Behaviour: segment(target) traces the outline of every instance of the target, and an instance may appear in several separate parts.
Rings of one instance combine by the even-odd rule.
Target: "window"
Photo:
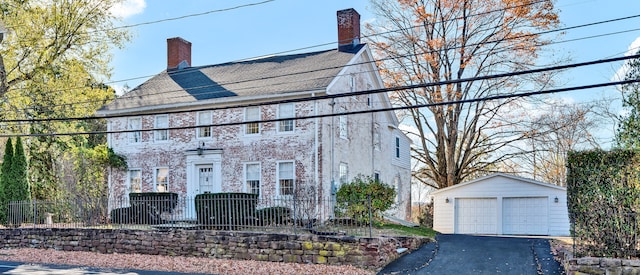
[[[396,158],[400,158],[400,139],[401,138],[397,137],[395,139],[395,156]]]
[[[155,173],[155,191],[158,192],[168,192],[168,168],[156,168]]]
[[[284,104],[280,104],[278,107],[278,118],[293,118],[294,116],[294,104],[292,103],[288,103]],[[292,119],[288,120],[278,121],[278,132],[292,132],[294,129],[294,121],[295,120]]]
[[[129,118],[128,121],[128,130],[141,130],[141,119],[139,118]],[[139,131],[135,131],[131,132],[128,132],[128,137],[129,143],[137,143],[141,142],[141,132]]]
[[[342,161],[339,165],[339,180],[341,185],[344,184],[348,183],[348,164],[343,162]]]
[[[347,139],[348,137],[348,127],[347,116],[345,115],[343,115],[339,117],[339,134],[340,138]]]
[[[246,189],[248,193],[251,193],[260,195],[260,175],[261,173],[260,168],[260,164],[256,163],[248,163],[250,164],[245,164],[245,175]]]
[[[258,107],[248,107],[246,108],[245,109],[245,121],[258,121],[260,120],[260,108]],[[260,125],[258,122],[254,122],[252,123],[248,123],[244,125],[245,127],[245,134],[247,135],[258,134],[260,133]]]
[[[141,192],[141,170],[139,169],[131,169],[133,170],[129,170],[129,192]]]
[[[345,139],[349,138],[348,137],[348,117],[345,115],[341,115],[340,117],[339,115],[338,127],[339,137]],[[346,113],[348,109],[344,106],[340,108],[341,113]]]
[[[168,116],[166,115],[157,115],[155,118],[155,128],[157,129],[168,128]],[[154,131],[154,135],[155,141],[164,141],[168,140],[168,130],[164,129],[165,130],[156,130]]]
[[[280,195],[293,195],[294,189],[294,162],[279,162],[278,165],[278,177],[279,191]]]
[[[353,75],[352,73],[349,77],[349,82],[350,92],[354,92],[356,87],[356,81],[354,73]]]
[[[380,176],[379,172],[375,171],[377,172],[374,172],[374,181],[379,182],[380,182]]]
[[[197,125],[208,125],[212,124],[211,113],[209,112],[198,112],[197,117]],[[197,130],[197,137],[200,138],[204,138],[211,137],[212,134],[210,126],[206,126],[204,127],[198,127]]]

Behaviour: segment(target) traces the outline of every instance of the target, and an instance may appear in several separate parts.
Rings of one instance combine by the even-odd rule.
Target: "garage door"
[[[525,197],[523,198],[503,198],[503,234],[529,235],[548,235],[548,197]]]
[[[463,234],[497,234],[497,200],[494,198],[464,198],[455,200],[456,205],[456,233]]]

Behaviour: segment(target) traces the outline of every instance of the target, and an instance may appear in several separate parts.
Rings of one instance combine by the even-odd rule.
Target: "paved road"
[[[104,269],[72,266],[56,265],[27,264],[18,262],[12,262],[0,261],[0,274],[40,275],[117,275],[193,275],[206,275],[204,274],[194,274],[170,272],[134,270]]]
[[[517,274],[543,274],[558,275],[563,274],[561,267],[552,257],[547,239],[458,235],[438,235],[436,244],[429,244],[416,251],[404,256],[385,267],[379,274]]]

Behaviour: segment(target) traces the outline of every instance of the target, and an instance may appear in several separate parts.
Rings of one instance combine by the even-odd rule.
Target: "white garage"
[[[533,180],[506,174],[498,173],[432,192],[434,207],[434,229],[442,233],[471,234],[525,235],[569,236],[569,222],[566,201],[566,189],[558,186]]]

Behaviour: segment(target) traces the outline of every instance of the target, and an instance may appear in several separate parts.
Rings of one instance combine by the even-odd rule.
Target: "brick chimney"
[[[191,66],[191,42],[185,40],[179,37],[167,39],[167,69],[177,69]]]
[[[347,51],[352,49],[356,45],[360,44],[360,15],[355,9],[351,8],[349,9],[341,10],[337,11],[338,39],[338,49],[341,51]]]

